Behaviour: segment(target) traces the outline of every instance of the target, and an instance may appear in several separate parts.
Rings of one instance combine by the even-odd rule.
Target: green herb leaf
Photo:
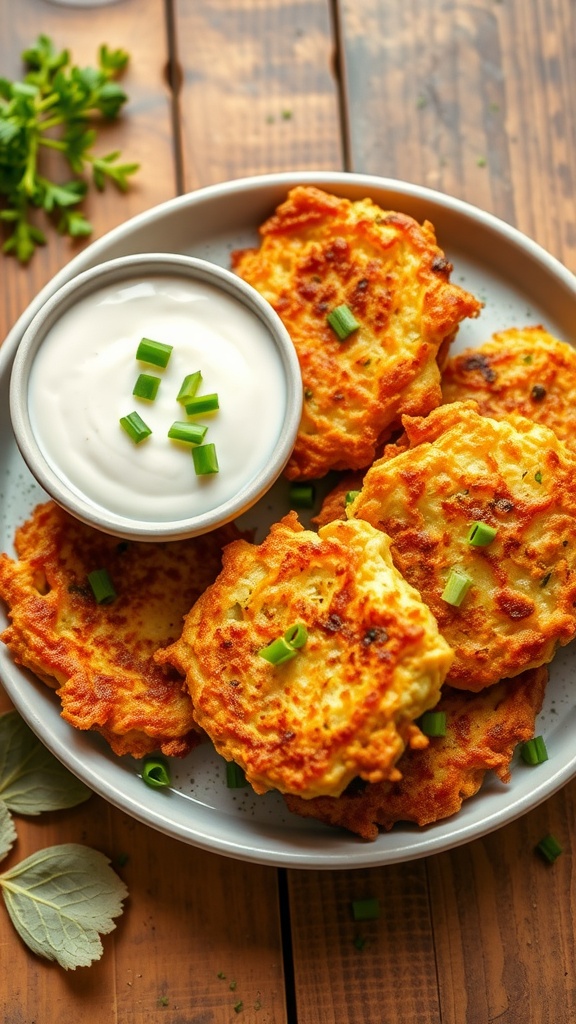
[[[22,58],[28,70],[21,82],[0,78],[0,194],[4,215],[2,220],[11,232],[3,245],[3,253],[14,255],[22,263],[28,262],[38,246],[46,240],[43,232],[30,221],[30,208],[37,207],[56,221],[59,232],[79,239],[91,231],[89,220],[70,210],[81,202],[87,189],[85,174],[91,167],[96,188],[102,189],[108,179],[124,192],[128,188],[129,178],[139,167],[134,163],[119,163],[119,152],[100,157],[93,152],[102,117],[109,120],[118,116],[127,96],[116,80],[126,66],[128,53],[100,46],[97,67],[81,68],[72,64],[69,52],[57,50],[49,36],[40,35],[35,44],[24,51]],[[58,153],[76,178],[64,184],[44,176],[43,163],[47,148]]]
[[[87,965],[101,957],[103,950],[100,935],[109,933],[115,928],[114,919],[122,913],[122,902],[127,896],[127,888],[110,866],[108,858],[100,852],[78,844],[65,844],[51,847],[34,854],[0,876],[0,885],[9,915],[21,938],[35,954],[57,961],[65,970]]]
[[[15,710],[0,715],[0,800],[14,812],[27,815],[36,815],[42,812],[72,807],[86,801],[93,793],[64,767],[41,743]]]
[[[5,858],[16,840],[16,829],[11,815],[6,804],[0,801],[0,862]]]

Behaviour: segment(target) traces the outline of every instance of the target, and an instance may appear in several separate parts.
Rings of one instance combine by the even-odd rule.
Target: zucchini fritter
[[[285,797],[288,808],[295,813],[346,829],[368,840],[376,840],[380,829],[389,830],[398,822],[414,822],[423,827],[459,812],[464,800],[478,793],[487,772],[492,769],[504,784],[510,781],[510,764],[516,744],[533,737],[535,718],[541,707],[548,675],[546,667],[541,667],[527,672],[474,695],[445,686],[436,709],[446,713],[446,736],[432,738],[427,748],[406,750],[397,764],[403,776],[399,781],[360,786],[353,784],[339,798],[321,797],[307,801],[289,794]]]
[[[94,729],[103,735],[116,754],[140,757],[159,748],[167,755],[183,756],[196,744],[199,734],[193,719],[190,698],[176,672],[160,668],[153,660],[154,651],[179,636],[184,615],[205,587],[215,579],[220,568],[222,544],[239,535],[233,527],[195,539],[161,544],[122,542],[81,523],[50,501],[37,507],[30,518],[16,533],[17,560],[0,553],[0,597],[7,602],[11,623],[1,636],[17,663],[31,670],[56,691],[61,701],[63,718],[80,730]],[[103,567],[108,571],[118,596],[111,604],[97,604],[87,580],[87,573]]]
[[[356,775],[372,782],[397,777],[395,763],[406,745],[421,745],[427,742],[413,720],[436,703],[452,654],[427,607],[391,564],[388,538],[362,521],[332,523],[316,533],[304,530],[293,512],[275,525],[259,546],[240,540],[225,547],[222,573],[187,615],[181,639],[157,655],[158,662],[171,664],[185,675],[192,699],[194,717],[223,756],[240,764],[253,788],[260,793],[272,788],[306,797],[340,793]],[[258,653],[298,622],[307,627],[307,642],[290,661],[273,666]]]
[[[497,419],[511,412],[516,412],[550,427],[571,450],[576,451],[576,351],[571,345],[555,338],[543,326],[531,326],[523,328],[513,328],[495,333],[490,340],[477,348],[466,350],[450,358],[443,371],[442,382],[443,400],[447,402],[471,399],[475,400],[483,414]]]
[[[262,293],[279,314],[291,336],[299,358],[304,388],[304,409],[295,448],[285,472],[289,479],[307,479],[324,476],[330,469],[364,468],[374,460],[377,445],[392,434],[402,414],[423,415],[441,403],[439,364],[462,319],[478,315],[481,305],[477,299],[449,281],[452,267],[437,244],[433,227],[428,221],[421,225],[407,215],[382,210],[369,199],[353,202],[308,185],[292,188],[287,199],[261,227],[261,248],[238,251],[231,256],[234,270]],[[327,322],[328,313],[346,304],[361,326],[342,342]]]
[[[558,645],[567,644],[576,634],[576,458],[549,428],[513,414],[498,421],[480,415],[474,402],[458,402],[439,407],[426,418],[404,418],[407,447],[391,458],[393,446],[366,473],[360,494],[348,508],[348,513],[366,520],[392,537],[392,556],[399,571],[416,588],[436,618],[442,634],[454,650],[455,658],[446,682],[464,689],[476,690],[550,661]],[[458,607],[446,602],[442,596],[453,568],[463,571],[473,583]],[[486,546],[473,546],[467,539],[471,526],[478,520],[497,530],[495,539]]]

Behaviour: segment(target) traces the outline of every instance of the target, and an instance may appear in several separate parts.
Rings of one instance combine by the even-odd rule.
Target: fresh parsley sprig
[[[98,120],[113,120],[118,116],[128,97],[116,80],[126,67],[129,57],[123,49],[110,50],[105,44],[98,49],[98,67],[81,68],[72,64],[69,50],[57,51],[50,37],[40,34],[35,44],[21,54],[28,71],[21,82],[0,79],[0,217],[10,232],[2,248],[4,253],[15,255],[20,262],[28,263],[37,246],[47,243],[45,232],[35,224],[31,214],[34,208],[41,208],[55,224],[60,233],[76,238],[88,236],[94,229],[78,208],[88,189],[86,175],[90,176],[96,188],[101,191],[109,180],[123,192],[128,188],[129,178],[140,166],[136,163],[121,163],[119,150],[100,157],[94,153]],[[74,177],[64,182],[54,182],[42,171],[46,150],[59,152]]]

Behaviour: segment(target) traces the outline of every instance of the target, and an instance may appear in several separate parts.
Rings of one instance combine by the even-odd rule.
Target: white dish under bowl
[[[0,678],[22,716],[54,754],[95,791],[132,816],[180,840],[214,852],[249,861],[298,868],[357,868],[406,861],[453,848],[505,825],[545,800],[576,775],[574,676],[575,646],[564,648],[551,665],[551,678],[537,728],[545,737],[550,760],[533,769],[514,759],[511,782],[506,786],[489,774],[479,794],[465,802],[459,814],[425,828],[401,825],[371,843],[288,813],[278,793],[258,797],[248,789],[227,790],[224,763],[207,743],[172,765],[173,785],[169,792],[149,789],[140,780],[136,762],[115,757],[98,735],[76,732],[60,718],[58,700],[45,685],[14,664],[7,649],[0,645]],[[32,316],[58,287],[90,266],[127,254],[166,251],[193,255],[229,268],[231,250],[257,243],[257,227],[296,184],[309,183],[355,200],[369,196],[387,210],[399,210],[435,225],[438,241],[454,265],[452,280],[473,292],[485,304],[480,318],[462,324],[455,349],[484,342],[494,330],[543,323],[555,336],[571,342],[576,321],[576,280],[560,263],[519,232],[490,215],[453,198],[411,184],[367,176],[332,172],[294,172],[239,180],[206,188],[169,202],[136,217],[101,238],[70,262],[39,295],[0,348],[0,435],[4,440],[0,455],[0,546],[12,554],[14,529],[45,496],[24,465],[12,434],[8,412],[8,380],[16,349]],[[288,485],[280,479],[269,494],[241,519],[241,525],[255,528],[260,538],[288,508]],[[7,619],[0,609],[0,627]]]

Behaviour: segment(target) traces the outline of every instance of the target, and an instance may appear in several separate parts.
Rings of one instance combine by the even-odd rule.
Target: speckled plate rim
[[[287,814],[277,794],[269,794],[239,810],[237,799],[224,789],[215,807],[200,792],[187,793],[185,783],[167,793],[147,789],[141,782],[134,761],[114,758],[99,736],[74,731],[60,718],[57,700],[49,689],[13,663],[6,649],[0,644],[0,676],[11,699],[31,728],[63,763],[96,792],[129,815],[173,837],[207,850],[246,861],[294,868],[351,869],[407,861],[451,849],[510,823],[549,797],[576,775],[576,751],[573,744],[576,710],[572,689],[575,657],[567,647],[555,658],[548,698],[538,724],[549,744],[550,760],[534,770],[514,761],[511,782],[506,788],[490,775],[478,796],[466,801],[458,815],[424,829],[402,825],[371,843]],[[376,177],[338,172],[293,172],[226,181],[169,201],[135,217],[109,232],[69,262],[41,291],[10,332],[0,350],[0,390],[6,387],[14,354],[28,323],[53,291],[80,272],[103,261],[134,252],[171,251],[200,256],[225,265],[229,250],[245,240],[295,183],[314,184],[354,199],[369,195],[388,209],[401,209],[419,219],[429,218],[435,225],[440,243],[456,266],[452,279],[468,288],[479,283],[486,292],[486,315],[467,326],[462,343],[476,344],[494,330],[521,322],[544,323],[556,335],[569,341],[576,316],[576,278],[552,256],[508,224],[466,203],[414,184]],[[11,447],[10,424],[0,405],[0,437]],[[210,761],[210,747],[192,758]],[[7,620],[1,612],[0,625]]]

